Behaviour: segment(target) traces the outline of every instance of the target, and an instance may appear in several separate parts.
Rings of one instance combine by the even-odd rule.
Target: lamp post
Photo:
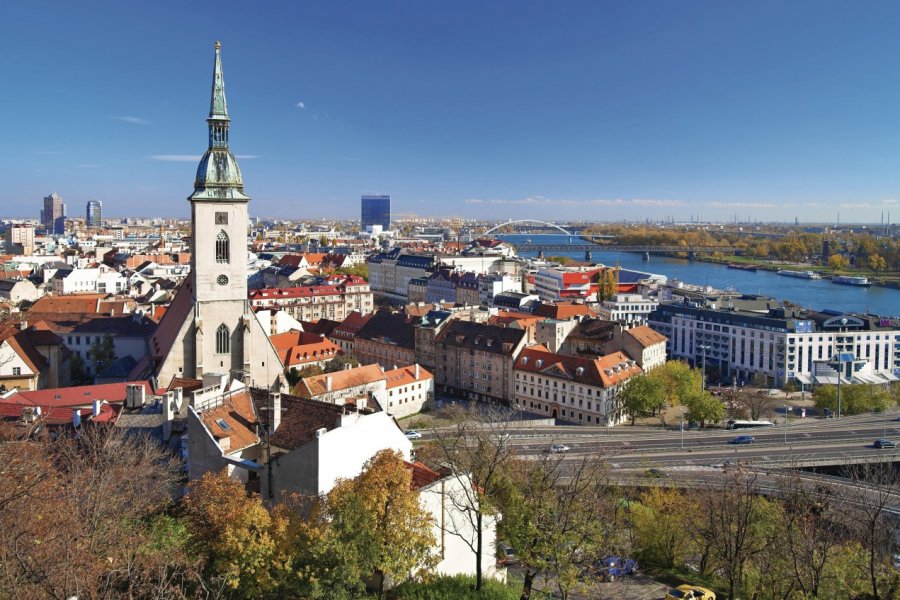
[[[788,422],[789,416],[788,411],[788,407],[785,403],[784,407],[785,413],[784,411],[785,417],[784,440],[784,444],[787,445],[787,440]]]
[[[681,424],[680,428],[681,436],[681,448],[683,451],[684,447],[684,417],[685,409],[683,405],[681,408]]]
[[[838,363],[839,367],[838,372],[837,397],[837,419],[841,419],[841,382],[843,374],[842,357],[840,352],[838,352]]]
[[[705,372],[706,354],[706,350],[711,347],[708,345],[697,345],[698,349],[702,350],[702,373],[701,390],[705,390]]]

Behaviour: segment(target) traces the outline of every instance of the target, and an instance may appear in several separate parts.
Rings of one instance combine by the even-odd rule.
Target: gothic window
[[[220,231],[216,239],[216,263],[229,263],[230,261],[229,237],[225,231]]]
[[[226,325],[222,324],[216,329],[216,354],[226,354],[230,353],[230,330]]]

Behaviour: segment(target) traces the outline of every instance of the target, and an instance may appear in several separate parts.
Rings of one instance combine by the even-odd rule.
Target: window
[[[230,353],[230,329],[225,325],[221,323],[216,332],[216,354],[226,354]]]
[[[21,368],[19,367],[13,367],[12,370],[12,374],[15,376],[20,376],[21,374]]]
[[[230,260],[229,238],[226,232],[221,230],[216,239],[216,263],[229,263]]]

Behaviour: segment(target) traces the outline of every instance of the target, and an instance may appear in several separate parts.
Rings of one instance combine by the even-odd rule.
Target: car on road
[[[749,444],[755,442],[755,437],[747,435],[741,435],[729,440],[728,444]]]
[[[548,450],[552,453],[564,453],[570,450],[569,446],[562,444],[552,444]]]
[[[896,448],[896,443],[892,440],[885,438],[879,438],[873,441],[873,447],[880,449],[884,448]]]
[[[706,588],[685,584],[668,591],[665,597],[666,600],[716,600],[716,596],[714,592]]]
[[[408,439],[413,440],[421,439],[423,435],[419,432],[415,430],[407,430],[405,434]]]
[[[632,575],[638,570],[638,565],[637,561],[627,558],[615,556],[607,556],[595,562],[592,567],[593,572],[595,576],[604,581],[613,582],[616,578],[625,576]]]

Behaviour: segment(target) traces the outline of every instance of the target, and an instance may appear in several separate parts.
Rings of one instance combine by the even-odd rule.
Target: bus
[[[774,423],[764,420],[752,421],[754,420],[728,420],[724,429],[730,430],[743,429],[751,429],[767,427],[774,427]]]

